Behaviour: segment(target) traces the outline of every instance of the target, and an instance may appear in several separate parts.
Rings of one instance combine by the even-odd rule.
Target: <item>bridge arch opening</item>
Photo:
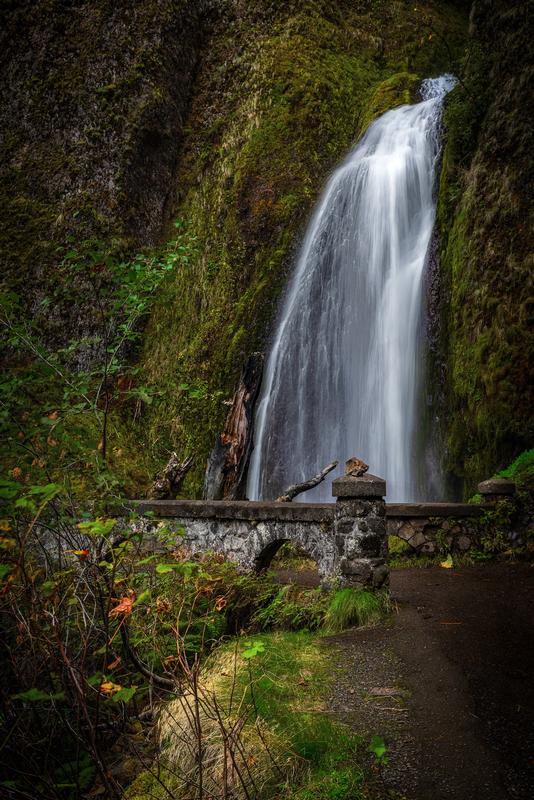
[[[274,575],[276,581],[282,584],[292,584],[307,587],[314,587],[320,585],[322,577],[318,561],[315,554],[308,548],[290,539],[282,538],[271,542],[262,549],[256,561],[255,567],[257,572],[263,572],[269,569]]]

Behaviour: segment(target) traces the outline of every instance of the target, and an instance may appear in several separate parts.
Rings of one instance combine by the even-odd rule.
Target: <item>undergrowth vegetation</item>
[[[363,626],[376,623],[383,619],[390,609],[389,593],[363,591],[355,591],[349,587],[336,592],[332,597],[325,615],[324,623],[326,630],[333,633],[338,632],[352,626]]]
[[[29,796],[36,800],[79,800],[90,788],[110,798],[119,798],[144,764],[156,763],[148,773],[161,789],[161,769],[178,770],[182,788],[176,797],[230,797],[210,790],[198,795],[198,772],[191,779],[189,767],[174,763],[160,737],[157,749],[149,728],[161,709],[159,731],[169,700],[192,703],[182,745],[206,736],[213,727],[233,765],[226,778],[248,788],[249,796],[285,796],[291,786],[337,782],[330,769],[355,754],[356,741],[322,717],[319,706],[326,696],[325,661],[320,635],[352,625],[376,622],[388,611],[385,597],[348,589],[328,591],[276,584],[271,575],[246,575],[214,553],[191,558],[162,521],[148,537],[142,518],[82,517],[62,483],[29,484],[12,476],[0,483],[4,515],[1,520],[0,621],[3,633],[0,664],[4,676],[0,696],[2,790],[10,797]],[[231,658],[238,664],[234,688],[237,716],[227,707],[229,682],[220,661]],[[263,763],[267,776],[236,777],[243,751],[250,747],[250,765]],[[359,779],[357,770],[347,783],[345,797],[355,797]],[[209,755],[198,769],[212,769]],[[214,675],[220,691],[213,692]],[[308,705],[314,697],[318,708]]]
[[[195,717],[196,701],[193,691],[182,695],[163,708],[157,727],[162,771],[156,776],[154,769],[144,772],[127,793],[128,800],[145,800],[150,797],[163,798],[170,792],[175,799],[197,797],[190,776],[198,777],[198,765],[203,759],[202,784],[209,797],[230,796],[236,798],[344,798],[354,800],[368,796],[365,790],[365,773],[360,764],[363,741],[328,717],[324,703],[332,678],[332,660],[315,637],[303,632],[262,635],[224,646],[209,660],[198,678],[202,687],[199,718],[202,726],[203,742],[198,744],[188,720]],[[240,742],[229,759],[232,735]],[[229,795],[220,791],[225,785]]]
[[[0,382],[0,453],[4,470],[10,470],[20,484],[60,481],[73,497],[83,498],[85,502],[100,496],[120,496],[146,486],[161,461],[161,455],[140,444],[145,439],[142,419],[145,409],[162,401],[162,390],[148,383],[146,374],[136,361],[145,322],[157,293],[169,274],[187,265],[196,243],[183,221],[176,221],[174,236],[162,250],[131,255],[107,248],[103,242],[94,239],[71,243],[62,253],[55,289],[41,299],[39,314],[28,316],[21,296],[0,283],[0,333],[3,344],[2,375]],[[52,313],[59,302],[68,302],[71,287],[83,280],[91,294],[94,305],[91,324],[86,331],[81,327],[58,348],[39,321],[41,314]],[[184,384],[180,391],[191,394],[195,389]]]

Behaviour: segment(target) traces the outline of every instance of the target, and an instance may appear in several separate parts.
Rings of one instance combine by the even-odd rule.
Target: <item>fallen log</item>
[[[188,457],[180,463],[177,453],[173,452],[161,475],[156,476],[155,480],[148,494],[149,499],[175,499],[182,482],[193,463],[193,457]]]
[[[277,498],[275,502],[291,502],[293,498],[300,494],[313,488],[322,482],[325,478],[337,465],[339,461],[334,461],[325,467],[322,471],[312,478],[302,483],[293,485],[287,488],[284,493]]]

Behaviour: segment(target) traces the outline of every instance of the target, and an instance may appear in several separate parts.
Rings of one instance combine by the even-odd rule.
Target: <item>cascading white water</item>
[[[440,121],[443,98],[454,86],[455,78],[448,75],[422,82],[422,103],[397,107],[376,120],[329,181],[309,225],[295,271],[287,291],[267,364],[255,420],[255,444],[250,465],[247,492],[251,499],[273,499],[289,484],[308,479],[335,458],[342,462],[355,454],[370,464],[371,472],[387,478],[388,500],[410,501],[421,499],[416,464],[416,437],[421,357],[422,279],[435,217],[434,179],[440,146]],[[331,500],[331,485],[328,481],[300,497],[308,501]]]

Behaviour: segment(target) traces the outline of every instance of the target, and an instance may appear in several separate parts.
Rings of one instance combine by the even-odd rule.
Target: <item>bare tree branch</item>
[[[291,502],[294,497],[301,493],[313,488],[322,482],[325,478],[337,465],[339,461],[334,461],[325,467],[322,471],[312,478],[302,483],[293,485],[287,488],[284,493],[277,498],[276,502]]]

